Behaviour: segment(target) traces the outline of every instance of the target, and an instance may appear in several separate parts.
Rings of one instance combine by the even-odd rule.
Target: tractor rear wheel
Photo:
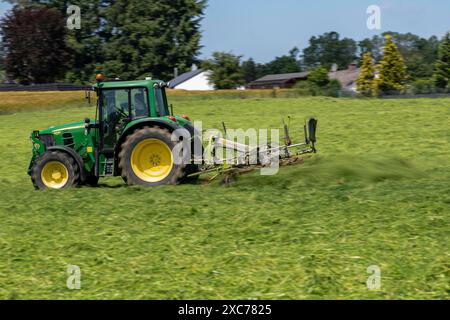
[[[77,184],[79,180],[79,167],[71,156],[63,152],[55,151],[47,151],[37,159],[31,171],[31,179],[36,189],[63,189]]]
[[[136,131],[131,135],[126,138],[119,155],[119,167],[124,181],[129,185],[135,185],[154,186],[170,184],[177,184],[183,175],[184,165],[179,165],[175,164],[174,159],[173,150],[177,143],[171,140],[171,134],[168,130],[155,127],[146,127]]]

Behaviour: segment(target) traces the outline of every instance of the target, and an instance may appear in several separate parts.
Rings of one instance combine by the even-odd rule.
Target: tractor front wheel
[[[123,178],[126,183],[130,185],[134,185],[155,186],[169,184],[177,184],[183,174],[184,166],[175,164],[173,153],[176,143],[172,141],[170,132],[168,130],[154,127],[146,127],[136,131],[131,135],[126,138],[119,155],[119,167]]]
[[[47,151],[37,159],[31,171],[31,179],[36,189],[61,189],[76,185],[79,179],[79,170],[78,166],[72,157],[63,152],[53,151]]]

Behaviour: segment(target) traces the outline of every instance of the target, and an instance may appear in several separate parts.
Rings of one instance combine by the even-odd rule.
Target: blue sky
[[[357,40],[387,31],[410,32],[426,37],[433,35],[442,36],[446,31],[450,31],[450,0],[276,0],[210,0],[202,26],[203,35],[202,42],[203,47],[201,57],[207,57],[214,51],[230,51],[236,54],[242,54],[247,58],[251,57],[260,62],[266,62],[277,56],[285,54],[296,45],[301,49],[307,46],[309,38],[313,35],[317,35],[330,31],[337,31],[343,36],[353,38]],[[367,28],[366,23],[368,16],[366,10],[369,5],[378,5],[381,9],[382,29],[374,31]],[[0,7],[0,14],[10,6],[2,1]],[[76,5],[76,0],[70,2]]]

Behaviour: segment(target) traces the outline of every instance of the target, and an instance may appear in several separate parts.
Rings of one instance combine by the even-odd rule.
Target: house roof
[[[309,72],[301,72],[297,73],[277,74],[267,75],[254,81],[249,84],[249,86],[256,85],[280,85],[292,80],[308,79]],[[344,88],[348,88],[352,86],[358,77],[361,70],[355,66],[356,67],[349,67],[348,69],[331,72],[328,74],[331,79],[337,79],[341,84]]]
[[[173,88],[172,89],[190,79],[205,71],[202,69],[198,69],[196,70],[195,70],[184,73],[177,77],[169,81],[169,88]]]
[[[351,69],[341,70],[334,72],[330,72],[328,76],[332,79],[337,79],[345,89],[352,86],[357,79],[360,73],[360,68],[353,68]]]
[[[307,77],[308,73],[309,72],[301,72],[297,73],[277,74],[267,75],[252,82],[251,84],[270,83],[276,82],[277,83],[281,83],[286,82],[290,80],[297,79],[302,79]]]

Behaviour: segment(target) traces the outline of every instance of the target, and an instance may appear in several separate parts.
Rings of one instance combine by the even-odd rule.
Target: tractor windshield
[[[103,119],[107,121],[112,118],[127,118],[132,119],[149,116],[149,109],[147,91],[145,88],[136,88],[132,89],[110,89],[102,90],[101,98],[103,114]]]
[[[159,88],[154,88],[155,100],[156,109],[158,113],[158,116],[165,116],[169,115],[168,108],[167,108],[165,91],[163,89]]]

